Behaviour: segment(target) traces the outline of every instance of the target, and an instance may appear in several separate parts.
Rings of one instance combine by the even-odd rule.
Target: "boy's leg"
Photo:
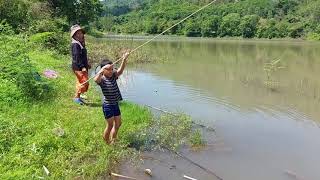
[[[114,142],[115,141],[117,137],[118,131],[121,125],[121,114],[118,102],[117,104],[116,104],[113,106],[112,107],[114,114],[114,119],[115,123],[113,128],[111,132],[111,142]]]
[[[113,128],[115,119],[113,118],[115,117],[110,117],[112,118],[106,119],[106,127],[104,131],[103,137],[107,144],[110,144],[110,133]]]
[[[121,125],[121,115],[117,116],[115,116],[114,119],[115,124],[114,125],[111,131],[111,142],[114,142],[116,139],[118,131]]]

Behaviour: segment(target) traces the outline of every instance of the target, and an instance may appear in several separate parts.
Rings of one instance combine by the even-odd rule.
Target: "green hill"
[[[294,38],[303,38],[320,39],[320,28],[319,24],[320,20],[320,0],[240,0],[236,1],[228,0],[219,1],[172,30],[166,34],[191,36],[214,37],[240,37],[251,38],[255,37],[260,38],[283,38],[287,37]],[[201,1],[189,0],[180,0],[176,1],[168,0],[162,0],[158,1],[152,0],[138,0],[134,1],[118,0],[108,1],[108,10],[100,20],[101,27],[107,25],[104,30],[120,33],[131,34],[156,34],[161,32],[210,1],[206,0]]]

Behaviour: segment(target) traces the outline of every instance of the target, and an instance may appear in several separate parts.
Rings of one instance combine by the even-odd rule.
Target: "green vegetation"
[[[189,141],[190,141],[191,146],[196,149],[199,148],[203,147],[205,145],[205,141],[202,139],[202,135],[200,130],[198,129],[196,130],[195,130],[191,136]]]
[[[280,62],[281,62],[280,58],[279,60],[275,60],[269,63],[265,63],[263,68],[266,73],[266,75],[267,77],[265,82],[264,83],[265,86],[270,89],[274,91],[278,89],[280,87],[280,83],[279,80],[276,79],[275,74],[281,69],[286,68],[282,66],[281,66]]]
[[[42,44],[34,43],[33,40],[38,40],[44,34],[38,34],[29,38],[22,36],[0,36],[2,44],[0,46],[1,61],[0,115],[0,175],[1,179],[25,179],[41,177],[46,177],[43,166],[50,171],[49,177],[53,179],[82,177],[87,178],[105,177],[116,165],[119,160],[133,153],[131,149],[125,148],[133,139],[128,138],[149,126],[152,116],[148,109],[139,107],[127,102],[121,104],[123,123],[119,134],[120,140],[116,146],[107,146],[102,139],[102,134],[105,124],[100,104],[101,99],[98,91],[93,90],[87,95],[90,97],[88,106],[77,106],[72,101],[72,95],[74,91],[74,77],[68,66],[69,58],[53,50],[43,49]],[[47,69],[52,69],[58,72],[58,79],[47,79],[41,73]]]
[[[148,109],[126,102],[121,103],[123,123],[119,133],[119,142],[112,146],[106,145],[102,138],[102,133],[105,127],[105,122],[101,109],[101,94],[92,87],[88,94],[88,106],[78,106],[72,102],[72,96],[74,92],[74,76],[69,67],[69,56],[63,54],[63,45],[68,42],[63,34],[59,40],[52,32],[43,32],[31,36],[23,35],[0,35],[0,53],[1,57],[0,68],[0,162],[0,179],[9,179],[49,178],[56,179],[87,178],[91,179],[106,178],[110,172],[116,169],[122,159],[135,157],[138,153],[129,147],[133,147],[162,146],[172,149],[176,149],[185,142],[191,130],[191,119],[184,115],[169,117],[153,118],[151,113]],[[57,79],[48,79],[42,73],[49,68],[59,73]],[[157,131],[151,130],[157,125]]]
[[[72,0],[68,1],[62,0],[17,0],[13,1],[7,0],[0,0],[0,34],[25,33],[32,34],[42,32],[67,32],[72,24],[78,23],[85,27],[89,34],[99,37],[103,36],[102,32],[106,32],[130,34],[157,34],[176,23],[202,6],[210,2],[207,0],[200,1],[188,0],[163,0],[159,1],[153,0],[108,0],[103,1],[95,0]],[[300,38],[310,40],[320,40],[320,0],[220,0],[186,21],[167,32],[168,35],[181,35],[193,37],[232,37],[255,38]]]
[[[132,50],[132,45],[130,42],[126,41],[120,41],[116,42],[107,40],[99,41],[99,39],[88,37],[87,40],[88,50],[90,53],[88,54],[90,59],[92,63],[99,64],[103,58],[110,58],[110,60],[114,61],[119,60],[125,50],[130,49]],[[167,58],[160,57],[153,55],[146,50],[141,48],[139,51],[135,51],[134,53],[130,55],[130,60],[127,62],[132,65],[134,64],[153,63],[162,63],[167,62]]]
[[[187,140],[191,133],[192,123],[191,118],[188,116],[181,114],[180,114],[176,116],[170,115],[161,116],[159,120],[154,121],[153,124],[158,127],[154,134],[155,134],[156,139],[155,139],[158,145],[171,149],[176,150],[181,146],[179,145],[185,144]]]
[[[94,89],[88,93],[89,101],[88,106],[77,106],[72,101],[72,96],[74,92],[74,76],[69,67],[69,37],[67,32],[71,24],[78,23],[84,26],[89,33],[98,36],[102,36],[95,23],[101,12],[101,6],[100,1],[96,0],[85,1],[81,0],[65,1],[20,0],[14,1],[0,0],[0,56],[0,120],[0,179],[22,179],[47,178],[58,179],[87,178],[91,179],[106,178],[109,172],[114,170],[123,158],[136,156],[137,152],[127,147],[136,144],[146,146],[149,135],[140,132],[147,132],[153,122],[157,122],[148,109],[127,102],[121,103],[123,123],[119,133],[119,142],[112,146],[106,145],[102,138],[102,133],[105,127],[105,123],[101,109],[101,95]],[[92,60],[100,60],[108,55],[114,59],[118,58],[123,47],[128,48],[127,46],[112,45],[108,46],[104,43],[96,43],[94,38],[88,36],[88,46]],[[150,62],[151,58],[146,56],[144,51],[131,56],[137,62]],[[42,73],[49,68],[59,73],[57,79],[47,79]],[[166,141],[170,146],[178,147],[181,136],[177,136],[174,142]],[[185,133],[190,130],[189,126],[179,128],[178,135]],[[168,126],[160,131],[169,135]],[[157,138],[156,143],[166,143]],[[189,122],[189,118],[178,119]]]
[[[0,33],[3,34],[3,26],[7,27],[10,26],[15,33],[27,33],[31,34],[45,32],[59,32],[69,31],[70,25],[78,23],[85,27],[89,33],[95,30],[91,23],[95,21],[98,17],[102,11],[102,6],[99,0],[46,0],[0,0]]]
[[[215,3],[186,22],[172,29],[166,34],[177,35],[211,37],[219,37],[270,38],[301,38],[318,40],[320,32],[320,0],[278,0],[274,1],[266,0],[243,0],[237,1],[231,0],[222,0]],[[180,0],[176,1],[166,0],[157,1],[153,0],[127,1],[123,0],[118,3],[115,1],[105,1],[104,12],[103,16],[99,20],[101,30],[106,30],[112,32],[129,34],[134,33],[139,33],[156,34],[161,32],[202,6],[211,1]]]
[[[129,145],[137,149],[145,150],[164,149],[162,148],[168,149],[173,151],[177,151],[183,145],[187,144],[190,137],[192,133],[192,122],[190,117],[183,114],[172,115],[170,114],[165,114],[153,119],[149,128],[145,129],[139,133],[134,136],[128,137],[133,142]]]

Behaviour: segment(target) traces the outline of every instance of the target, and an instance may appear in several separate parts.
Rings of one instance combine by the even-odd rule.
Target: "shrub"
[[[8,80],[4,79],[0,79],[0,106],[7,105],[11,106],[20,101],[23,101],[24,99],[24,97],[22,93],[18,87],[13,83]]]
[[[13,28],[5,21],[7,20],[2,20],[0,23],[0,35],[13,35],[14,33]]]
[[[28,54],[28,48],[26,39],[22,38],[4,36],[0,36],[0,41],[3,42],[0,46],[0,54],[1,58],[0,67],[0,77],[2,85],[1,95],[1,99],[5,102],[11,102],[18,99],[23,95],[26,99],[41,100],[50,95],[52,91],[52,86],[38,74],[36,69],[31,63]],[[16,95],[12,95],[16,93]]]
[[[318,33],[310,33],[307,35],[307,39],[310,40],[320,40],[320,34]]]
[[[31,43],[38,44],[39,44],[44,48],[52,49],[62,54],[68,54],[69,52],[69,44],[68,39],[66,34],[62,32],[42,32],[44,33],[39,33],[32,36],[30,38]]]
[[[242,34],[242,37],[246,38],[250,38],[254,37],[257,29],[257,25],[259,20],[259,17],[255,15],[245,15],[241,20],[241,22],[239,26],[240,29]]]
[[[239,31],[239,26],[241,21],[240,16],[238,13],[230,13],[222,18],[222,20],[221,25],[219,30],[220,34],[221,37],[228,36],[240,36],[241,34],[240,29]]]

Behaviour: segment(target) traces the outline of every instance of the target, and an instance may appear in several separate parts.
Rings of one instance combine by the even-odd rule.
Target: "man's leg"
[[[79,98],[80,96],[80,94],[82,94],[88,91],[89,86],[89,82],[86,83],[82,85],[80,85],[88,80],[88,72],[86,71],[74,71],[75,74],[77,78],[77,85],[76,89],[77,89],[76,93],[75,98]]]
[[[82,82],[80,83],[82,83],[86,82],[89,78],[88,75],[88,71],[84,71],[86,72],[83,72]],[[84,83],[84,86],[82,90],[82,93],[84,93],[88,91],[89,86],[89,82],[88,81],[85,85]]]
[[[81,80],[82,76],[81,71],[74,71],[74,73],[76,76],[76,91],[74,99],[75,98],[80,98],[81,90],[80,83],[81,85]]]

